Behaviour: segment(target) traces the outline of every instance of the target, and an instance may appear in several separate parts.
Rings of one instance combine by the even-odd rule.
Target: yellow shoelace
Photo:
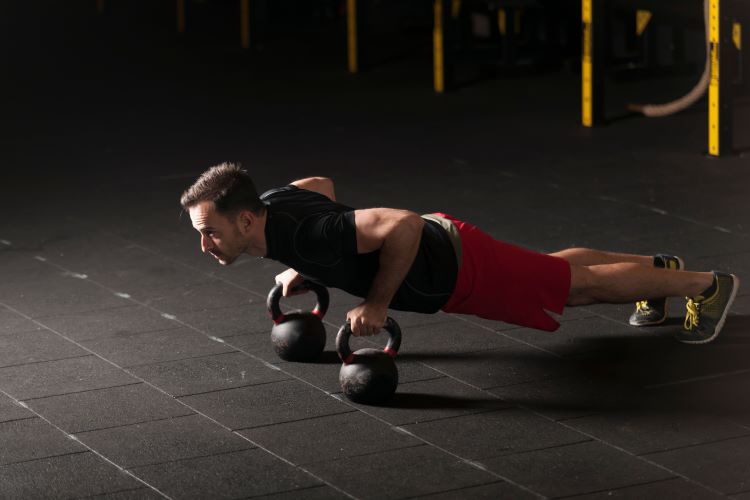
[[[688,299],[686,307],[687,309],[687,313],[685,318],[684,325],[685,330],[691,331],[696,328],[699,324],[700,312],[700,303],[696,302],[692,299]]]
[[[648,301],[646,300],[642,300],[644,301],[640,301],[636,302],[636,312],[643,312],[649,310],[650,308],[648,305]]]

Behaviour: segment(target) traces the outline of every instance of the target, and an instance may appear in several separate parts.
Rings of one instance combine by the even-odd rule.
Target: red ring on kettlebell
[[[352,334],[350,321],[347,321],[339,330],[336,337],[336,346],[339,357],[345,365],[351,364],[355,357],[349,345],[349,340]],[[402,336],[400,327],[391,317],[387,317],[386,321],[383,327],[389,334],[390,337],[387,344],[383,350],[388,355],[395,358],[401,345],[401,340]]]

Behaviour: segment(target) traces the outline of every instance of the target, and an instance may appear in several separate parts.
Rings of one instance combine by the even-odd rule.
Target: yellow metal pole
[[[244,49],[250,49],[250,0],[240,0],[240,12],[241,34],[241,47]]]
[[[357,42],[357,26],[356,22],[357,18],[356,5],[356,0],[347,0],[347,33],[348,55],[348,69],[350,73],[358,73]]]
[[[176,0],[176,14],[177,20],[176,18],[177,29],[178,33],[184,33],[186,28],[185,9],[185,0]]]
[[[498,10],[498,27],[500,35],[505,36],[507,33],[507,15],[505,9],[502,8]]]
[[[455,19],[459,17],[461,8],[461,0],[452,0],[451,9],[451,17]]]
[[[437,93],[442,93],[445,91],[444,68],[443,35],[443,25],[442,20],[443,16],[442,9],[442,0],[434,0],[434,17],[433,40],[433,47],[434,89]]]
[[[719,57],[720,39],[720,0],[710,0],[709,9],[710,36],[709,40],[710,44],[710,61],[711,67],[710,71],[709,92],[708,132],[709,136],[708,140],[709,144],[709,155],[714,156],[719,156],[720,152],[720,125],[719,121],[720,115],[719,89],[720,75]]]
[[[732,37],[736,50],[741,51],[742,49],[742,28],[741,23],[737,22],[733,22]]]
[[[593,107],[592,94],[593,94],[592,65],[592,0],[582,0],[582,17],[583,29],[582,52],[582,124],[586,127],[592,127],[593,123]]]

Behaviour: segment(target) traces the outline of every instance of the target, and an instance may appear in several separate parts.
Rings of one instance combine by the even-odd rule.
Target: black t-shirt
[[[268,211],[265,232],[268,258],[278,261],[294,269],[306,278],[325,286],[338,288],[359,297],[366,297],[379,267],[379,251],[358,254],[357,247],[354,208],[333,201],[321,194],[291,185],[268,191],[260,196]],[[390,305],[392,309],[429,313],[437,312],[447,301],[454,289],[457,273],[457,263],[455,251],[446,231],[437,222],[425,220],[418,252],[404,281],[397,291]]]

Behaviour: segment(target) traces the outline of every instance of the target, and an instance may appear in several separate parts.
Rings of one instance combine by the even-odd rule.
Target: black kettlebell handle
[[[309,290],[314,292],[317,297],[317,302],[311,313],[322,320],[328,309],[329,305],[329,294],[326,287],[304,279],[302,283],[293,288],[293,290]],[[280,301],[283,291],[283,285],[278,283],[270,290],[266,303],[269,314],[275,325],[284,321],[284,315],[281,310],[280,305]]]
[[[351,326],[348,320],[339,330],[336,337],[336,346],[338,355],[344,364],[350,364],[354,359],[354,354],[349,345],[349,340],[352,334]],[[392,357],[396,356],[400,347],[402,337],[400,328],[396,321],[390,317],[387,317],[385,324],[383,328],[388,332],[390,337],[386,346],[382,351]]]

